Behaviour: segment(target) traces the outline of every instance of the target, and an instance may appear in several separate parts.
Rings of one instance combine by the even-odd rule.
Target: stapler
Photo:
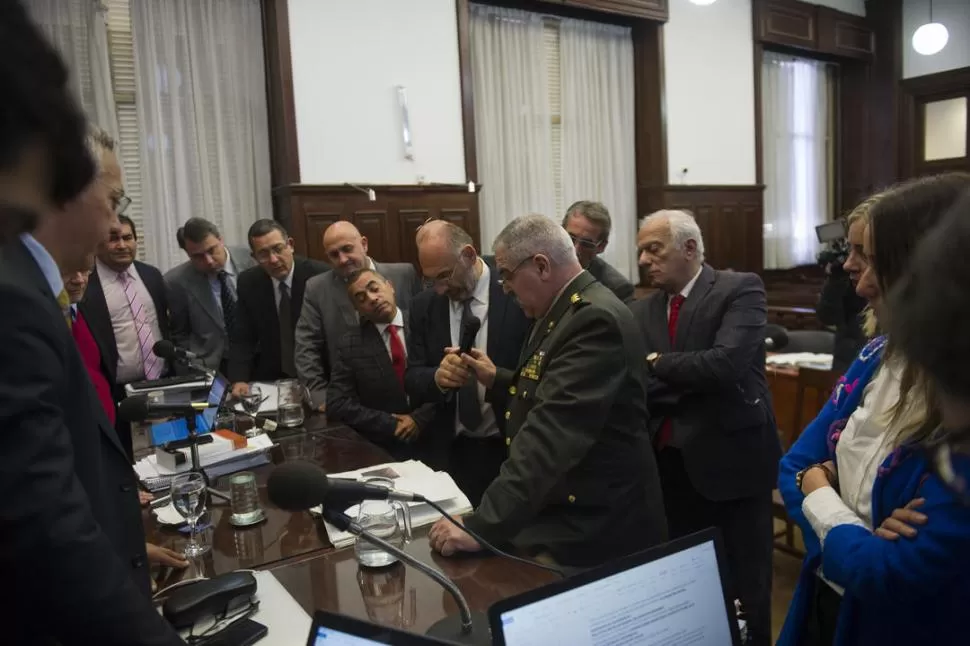
[[[178,630],[190,628],[202,624],[212,624],[234,615],[254,605],[257,582],[252,573],[239,571],[217,576],[211,579],[199,581],[172,591],[163,604],[163,616]]]

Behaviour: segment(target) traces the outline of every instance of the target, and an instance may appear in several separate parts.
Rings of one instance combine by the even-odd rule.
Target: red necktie
[[[672,348],[675,342],[677,325],[681,308],[685,298],[682,294],[678,294],[671,298],[669,315],[668,320],[668,335]],[[663,422],[658,436],[657,445],[659,451],[669,444],[672,433],[672,421],[667,417]]]
[[[392,366],[397,377],[403,388],[404,385],[404,376],[406,365],[406,356],[404,346],[398,333],[395,325],[391,324],[387,328],[389,336]]]

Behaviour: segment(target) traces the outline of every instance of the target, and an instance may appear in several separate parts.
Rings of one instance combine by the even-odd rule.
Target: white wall
[[[863,16],[865,15],[865,0],[806,0],[812,4],[829,7],[847,13]]]
[[[465,183],[465,174],[455,0],[289,0],[290,37],[301,182],[311,184],[357,183],[362,184],[413,184],[418,182]],[[405,160],[401,119],[395,88],[400,84],[407,89],[415,161]]]
[[[945,25],[950,33],[948,42],[943,50],[933,56],[926,56],[916,53],[912,46],[912,37],[917,28],[929,20],[929,0],[904,0],[902,25],[903,31],[903,77],[907,78],[925,75],[970,66],[970,0],[933,0],[933,20]]]
[[[686,0],[670,0],[669,19],[664,28],[664,72],[666,103],[665,107],[669,182],[673,184],[754,184],[756,180],[754,90],[751,0],[725,0],[706,6],[698,6]],[[682,168],[688,168],[687,176],[681,177]]]

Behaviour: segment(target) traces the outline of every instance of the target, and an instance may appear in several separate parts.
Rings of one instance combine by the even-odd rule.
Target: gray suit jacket
[[[655,435],[664,419],[672,420],[671,446],[681,450],[687,473],[695,489],[711,501],[729,500],[764,494],[774,488],[781,451],[765,371],[766,296],[762,280],[757,274],[716,271],[706,264],[680,310],[674,342],[670,342],[667,324],[667,294],[660,290],[630,305],[645,341],[646,353],[657,352],[662,355],[647,372],[647,403],[651,412],[651,431]]]
[[[596,256],[592,261],[587,269],[597,280],[610,290],[623,302],[628,303],[634,300],[635,286],[614,268],[600,257]]]
[[[164,279],[167,287],[172,341],[176,346],[196,354],[207,367],[218,370],[228,347],[228,334],[224,327],[224,322],[221,308],[212,291],[208,277],[198,272],[187,261],[165,273]],[[245,270],[256,265],[247,247],[228,247],[238,277]]]
[[[336,364],[338,348],[342,337],[348,332],[359,329],[359,318],[346,290],[346,284],[336,272],[331,271],[315,276],[307,281],[301,313],[295,331],[295,363],[299,378],[310,391],[312,408],[316,408],[326,403],[326,393],[331,367]],[[375,270],[390,281],[394,287],[397,307],[408,311],[411,297],[420,291],[421,283],[413,266],[405,263],[379,263],[374,261]]]

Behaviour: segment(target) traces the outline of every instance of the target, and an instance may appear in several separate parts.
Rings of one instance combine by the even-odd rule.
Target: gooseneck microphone
[[[130,396],[118,404],[117,417],[129,423],[137,423],[152,419],[156,419],[168,417],[194,417],[199,413],[213,406],[207,402],[170,404],[149,402],[146,396]]]
[[[782,350],[789,344],[789,338],[787,330],[783,327],[775,324],[769,324],[765,326],[765,347],[768,352],[777,352]]]
[[[480,645],[491,644],[491,637],[486,616],[480,613],[472,613],[467,602],[454,582],[440,572],[393,545],[374,535],[352,520],[343,510],[361,500],[386,499],[409,500],[427,502],[423,496],[372,485],[328,478],[324,470],[313,463],[296,461],[282,464],[274,469],[267,480],[267,491],[270,501],[287,511],[302,511],[321,504],[324,518],[339,530],[348,532],[395,556],[436,581],[453,597],[459,609],[458,624],[449,616],[431,626],[426,634],[454,643]]]
[[[199,358],[197,354],[174,345],[171,341],[165,340],[160,340],[153,345],[152,350],[155,355],[172,363],[179,363],[193,370],[209,374],[211,370],[198,361]]]

